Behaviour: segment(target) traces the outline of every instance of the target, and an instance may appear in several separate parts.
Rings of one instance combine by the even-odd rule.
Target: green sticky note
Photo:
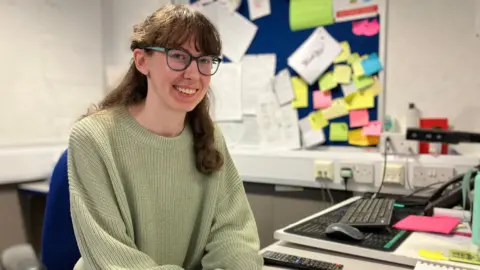
[[[327,72],[320,77],[319,82],[318,81],[320,91],[326,91],[330,90],[334,88],[338,85],[334,75],[333,72]]]
[[[354,77],[353,80],[355,87],[359,90],[365,89],[366,88],[374,84],[375,82],[374,78],[370,76],[357,76],[359,77]]]
[[[333,0],[290,0],[289,15],[289,21],[291,30],[295,31],[327,25],[334,23],[333,4]]]
[[[349,131],[347,123],[342,123],[344,122],[340,123],[331,123],[330,125],[329,136],[329,140],[332,141],[348,141],[348,131]]]

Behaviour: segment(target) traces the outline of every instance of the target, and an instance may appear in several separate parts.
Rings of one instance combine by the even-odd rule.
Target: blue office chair
[[[46,210],[44,220],[42,238],[42,262],[48,270],[58,270],[73,269],[75,264],[81,256],[78,247],[75,237],[70,212],[70,202],[69,198],[67,149],[61,156],[56,165],[51,176],[51,180],[49,192],[47,197]]]

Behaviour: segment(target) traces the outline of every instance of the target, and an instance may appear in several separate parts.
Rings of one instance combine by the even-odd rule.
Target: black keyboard
[[[385,227],[389,226],[393,215],[394,207],[395,200],[391,198],[380,198],[370,199],[364,198],[357,201],[350,205],[346,213],[339,222],[344,223],[358,228],[367,227],[371,228],[378,227]]]

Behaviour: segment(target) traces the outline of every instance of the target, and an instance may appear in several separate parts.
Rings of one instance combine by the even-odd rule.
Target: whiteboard
[[[0,147],[8,146],[39,145],[51,143],[66,142],[71,125],[84,113],[90,104],[98,102],[104,94],[103,85],[102,31],[101,24],[101,0],[0,0],[0,28],[2,59],[0,70]]]

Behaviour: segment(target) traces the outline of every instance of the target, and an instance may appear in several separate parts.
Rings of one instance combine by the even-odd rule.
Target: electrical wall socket
[[[374,168],[373,164],[359,163],[340,163],[339,165],[341,169],[351,169],[353,174],[353,179],[350,179],[353,181],[357,183],[363,183],[370,184],[374,183]]]
[[[418,154],[418,141],[412,141],[406,140],[406,135],[402,133],[392,133],[386,132],[381,134],[380,145],[380,149],[381,153],[385,153],[386,149],[384,148],[388,146],[387,153],[392,154],[407,155]],[[386,140],[388,138],[390,139],[390,143],[387,143]]]
[[[385,173],[385,178],[383,183],[389,183],[393,184],[404,185],[405,179],[405,167],[403,164],[399,164],[391,163],[393,164],[388,164],[382,169],[386,170]],[[383,170],[382,173],[383,175]]]
[[[439,182],[446,182],[452,179],[455,175],[455,169],[452,167],[425,166],[420,165],[413,165],[413,183],[414,187],[423,187]]]
[[[316,160],[314,166],[314,173],[315,179],[326,180],[333,180],[333,163],[332,161],[320,160]]]

